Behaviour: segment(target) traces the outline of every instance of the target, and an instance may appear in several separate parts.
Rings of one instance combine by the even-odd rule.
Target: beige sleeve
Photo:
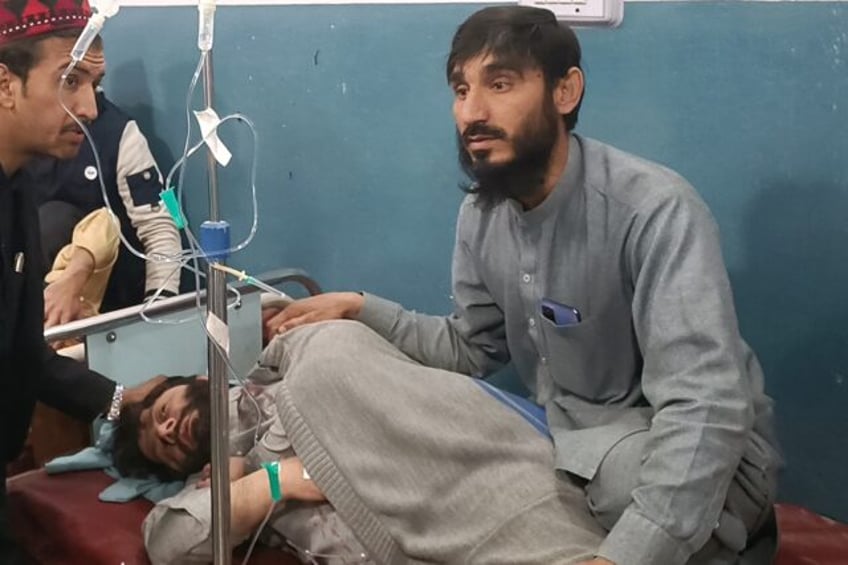
[[[134,120],[127,123],[120,142],[116,170],[117,187],[127,212],[130,221],[143,247],[143,252],[154,260],[148,260],[146,264],[145,294],[161,288],[174,294],[178,294],[180,278],[178,262],[162,260],[167,257],[173,258],[179,257],[181,250],[180,237],[176,227],[165,206],[159,204],[157,194],[154,202],[149,202],[150,194],[138,195],[134,196],[133,182],[140,182],[144,186],[137,189],[143,192],[154,190],[156,194],[162,187],[162,176],[151,152],[146,138]]]
[[[120,243],[117,224],[110,216],[106,208],[100,208],[86,216],[76,225],[72,235],[71,242],[60,250],[56,257],[46,282],[52,282],[68,266],[76,246],[85,249],[93,256],[95,263],[94,273],[106,270],[110,270],[117,258]]]
[[[120,244],[117,223],[110,215],[106,208],[101,208],[91,213],[80,221],[75,227],[71,241],[71,245],[85,249],[95,258],[95,273],[112,268],[117,258]]]
[[[117,259],[120,244],[117,221],[112,218],[106,208],[101,208],[84,217],[76,226],[72,235],[71,243],[62,248],[57,255],[50,272],[46,276],[44,281],[48,284],[53,283],[63,275],[73,256],[74,250],[78,248],[84,249],[91,254],[95,262],[94,270],[83,288],[82,295],[85,301],[89,303],[95,312],[99,310],[112,269]]]

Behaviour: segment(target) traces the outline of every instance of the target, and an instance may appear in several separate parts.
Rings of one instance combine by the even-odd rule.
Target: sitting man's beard
[[[467,138],[476,135],[487,135],[497,139],[510,140],[504,131],[479,122],[470,125],[461,135],[457,132],[457,139],[460,164],[463,170],[474,182],[471,186],[462,187],[464,191],[477,195],[477,203],[486,210],[508,199],[521,200],[531,198],[542,190],[554,146],[557,140],[558,129],[561,118],[554,108],[552,102],[547,103],[538,117],[528,119],[523,126],[511,139],[514,155],[512,159],[504,163],[497,164],[489,161],[490,150],[475,152],[474,160],[466,147]]]

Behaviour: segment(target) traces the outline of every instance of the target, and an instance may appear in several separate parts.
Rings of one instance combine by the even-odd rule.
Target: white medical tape
[[[204,111],[194,111],[202,136],[206,144],[219,164],[226,167],[232,158],[232,154],[224,144],[219,137],[216,128],[221,122],[219,116],[211,107],[207,107]]]
[[[229,357],[230,347],[229,329],[228,325],[212,312],[209,312],[207,318],[206,327],[209,334],[212,338],[226,353]]]

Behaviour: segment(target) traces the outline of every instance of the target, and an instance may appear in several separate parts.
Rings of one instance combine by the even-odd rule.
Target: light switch
[[[531,6],[548,9],[554,13],[558,20],[574,26],[602,26],[615,27],[619,25],[623,18],[623,0],[519,0],[519,5]]]

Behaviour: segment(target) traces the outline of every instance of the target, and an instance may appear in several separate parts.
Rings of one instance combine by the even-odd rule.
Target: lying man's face
[[[121,473],[127,476],[144,476],[152,473],[164,479],[183,478],[200,470],[210,459],[209,383],[205,377],[179,377],[167,380],[151,392],[140,405],[128,406],[122,412],[115,444],[115,463]]]

